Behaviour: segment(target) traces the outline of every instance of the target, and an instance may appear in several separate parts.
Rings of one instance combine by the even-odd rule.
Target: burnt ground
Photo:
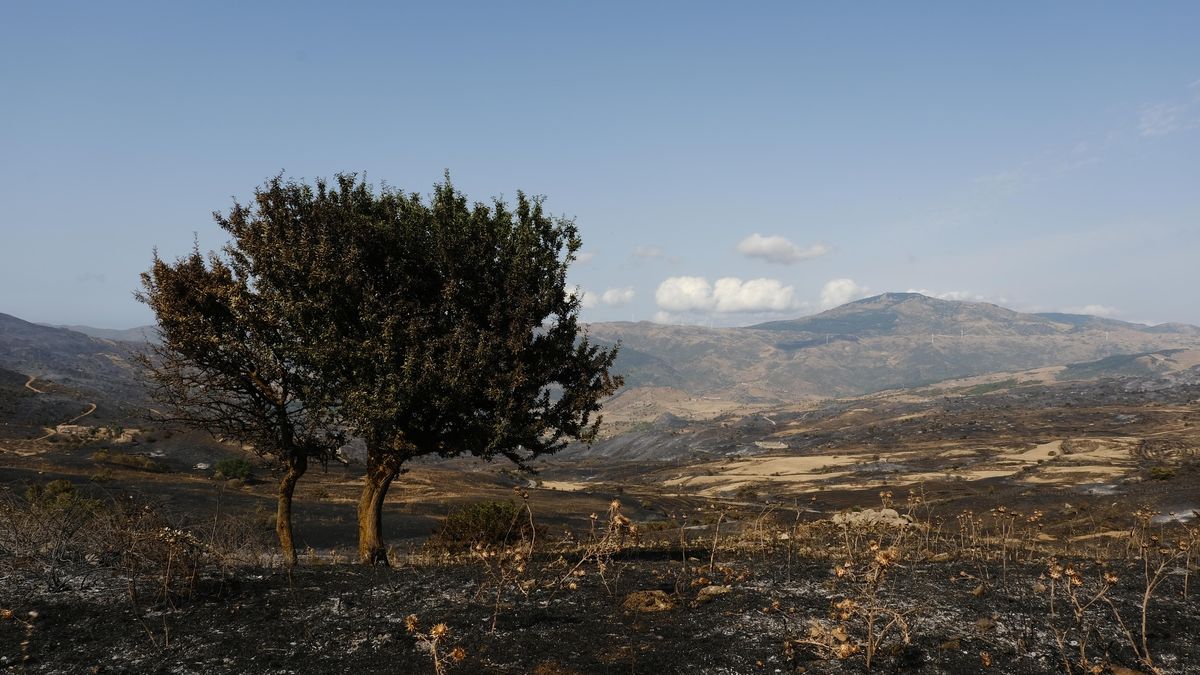
[[[705,541],[718,511],[745,525],[771,508],[786,522],[826,519],[842,511],[877,505],[897,474],[882,473],[850,484],[819,484],[799,495],[763,488],[726,498],[709,498],[663,487],[663,478],[691,469],[692,459],[620,461],[610,457],[568,457],[545,464],[543,479],[587,483],[581,490],[538,488],[535,479],[468,462],[418,464],[392,488],[384,521],[387,538],[411,553],[447,513],[467,502],[512,498],[514,485],[527,488],[536,518],[556,537],[565,528],[586,533],[590,513],[603,513],[614,496],[644,531],[669,532],[678,514],[709,510],[691,532],[690,558],[658,541],[626,551],[609,567],[607,587],[590,563],[572,591],[556,583],[567,571],[549,551],[532,566],[528,597],[509,587],[492,632],[493,603],[476,596],[488,577],[481,563],[439,563],[403,553],[395,570],[345,565],[354,545],[354,507],[362,467],[315,468],[300,482],[296,508],[297,536],[305,565],[291,576],[269,565],[208,566],[190,586],[176,578],[166,596],[153,568],[135,573],[81,555],[56,564],[56,584],[48,584],[43,562],[0,556],[0,608],[15,612],[0,624],[0,668],[12,672],[434,672],[429,650],[404,627],[405,616],[416,614],[423,631],[442,621],[450,628],[439,653],[461,646],[466,658],[447,664],[448,673],[865,672],[865,622],[860,611],[843,620],[833,606],[846,598],[903,614],[912,642],[905,646],[895,625],[881,643],[872,672],[1081,672],[1080,644],[1091,665],[1146,672],[1116,614],[1139,642],[1143,570],[1130,554],[1130,514],[1144,503],[1164,514],[1179,510],[1185,523],[1200,498],[1200,410],[1196,386],[1133,389],[1115,380],[1083,388],[1074,384],[1022,387],[978,395],[833,403],[816,412],[799,411],[687,429],[657,429],[645,443],[687,445],[708,462],[728,450],[740,452],[788,427],[791,455],[854,451],[864,457],[859,473],[881,468],[873,454],[928,449],[930,460],[916,458],[906,470],[949,469],[935,455],[951,446],[978,453],[954,462],[985,460],[991,448],[1120,436],[1142,439],[1136,472],[1100,484],[1031,485],[1016,478],[931,480],[919,487],[944,550],[974,516],[990,518],[975,547],[992,542],[986,563],[970,547],[904,557],[889,571],[873,603],[866,603],[864,582],[836,578],[830,551],[787,554],[787,550],[718,552],[723,572],[708,573]],[[269,465],[258,463],[259,481],[231,486],[196,466],[247,454],[203,436],[150,428],[125,446],[104,438],[37,438],[32,427],[1,436],[0,489],[17,497],[31,486],[65,478],[90,497],[107,501],[130,491],[163,510],[177,527],[202,528],[219,514],[236,517],[269,545],[274,481]],[[1050,614],[1046,551],[1006,570],[995,553],[996,518],[985,514],[1001,507],[1046,513],[1042,527],[1023,526],[1024,535],[1057,547],[1058,556],[1102,556],[1119,581],[1076,620],[1060,587]],[[1200,672],[1199,615],[1194,597],[1182,598],[1185,575],[1195,571],[1194,560],[1175,560],[1152,600],[1146,637],[1156,666],[1169,673]],[[830,631],[845,622],[846,642],[860,650],[839,661],[828,649],[807,644],[811,621],[824,621],[825,632],[809,640],[828,643]],[[623,608],[628,593],[661,590],[672,608],[648,614]],[[93,459],[102,448],[152,458],[160,469],[145,471]],[[1097,562],[1075,558],[1088,599],[1104,588]],[[704,584],[729,584],[730,592],[693,607]],[[102,404],[94,423],[117,420]],[[897,487],[895,499],[903,510],[906,489]],[[579,550],[564,550],[568,563],[578,561]]]
[[[555,553],[539,559],[524,580],[534,581],[527,597],[508,584],[492,631],[494,591],[480,563],[403,564],[392,569],[339,564],[306,565],[289,575],[282,570],[246,567],[206,576],[166,600],[153,583],[133,584],[115,574],[79,574],[65,591],[48,593],[35,575],[9,571],[2,581],[0,603],[19,618],[38,613],[27,625],[12,619],[0,623],[0,659],[9,672],[316,673],[434,672],[429,648],[405,628],[406,616],[416,615],[421,633],[442,622],[449,628],[438,647],[451,673],[810,673],[865,672],[863,614],[838,618],[836,604],[847,597],[869,606],[870,586],[862,577],[838,579],[830,560],[788,553],[786,549],[719,551],[713,572],[709,571],[709,550],[691,549],[686,566],[677,548],[631,549],[611,560],[602,581],[594,564],[584,565],[573,590],[559,583],[576,559],[555,565]],[[873,603],[903,613],[911,641],[906,645],[895,627],[882,638],[871,672],[924,673],[1065,673],[1064,658],[1079,673],[1079,642],[1091,663],[1113,672],[1145,671],[1104,599],[1091,605],[1078,623],[1059,584],[1052,616],[1044,563],[1008,563],[940,559],[903,561],[889,568]],[[1147,634],[1155,665],[1168,673],[1200,672],[1200,615],[1194,595],[1182,599],[1183,580],[1176,568],[1153,596]],[[1121,579],[1105,595],[1136,634],[1142,588],[1140,562],[1106,564]],[[859,651],[840,661],[825,649],[787,642],[809,638],[811,621],[825,622],[826,630],[842,624]],[[645,613],[625,607],[626,598],[635,591],[661,591],[666,610]],[[1078,593],[1089,598],[1102,588],[1101,569],[1089,561],[1072,561],[1084,583]],[[698,590],[709,584],[729,585],[730,591],[700,604]],[[448,657],[456,646],[466,654],[460,663]]]

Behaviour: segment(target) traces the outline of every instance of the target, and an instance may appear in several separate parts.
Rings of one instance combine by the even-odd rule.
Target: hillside
[[[914,293],[890,293],[857,301],[808,317],[741,328],[712,328],[622,322],[591,324],[589,333],[600,342],[623,344],[618,366],[630,388],[653,386],[677,388],[694,395],[720,396],[743,402],[789,401],[854,395],[988,373],[1020,371],[1054,365],[1088,362],[1124,354],[1144,354],[1163,350],[1200,348],[1200,328],[1178,324],[1151,326],[1082,315],[1021,313],[991,304],[941,300]]]
[[[111,329],[99,328],[83,325],[62,325],[53,327],[73,331],[93,337],[112,341],[137,343],[144,342],[153,342],[157,340],[157,328],[153,325],[147,325],[124,329]]]
[[[139,400],[144,394],[131,358],[141,348],[141,344],[95,338],[75,331],[35,324],[0,312],[0,367],[76,389],[92,391],[118,401]]]

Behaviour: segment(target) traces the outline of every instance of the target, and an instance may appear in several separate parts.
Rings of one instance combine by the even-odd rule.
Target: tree
[[[214,254],[206,260],[197,249],[189,256],[168,264],[155,253],[151,269],[141,275],[143,290],[136,296],[155,312],[161,341],[140,359],[151,379],[153,396],[169,409],[162,415],[163,421],[179,423],[249,444],[258,454],[275,458],[283,467],[277,498],[276,531],[285,563],[290,567],[297,563],[291,524],[291,508],[294,488],[312,460],[326,462],[342,443],[342,435],[333,424],[332,410],[312,404],[313,378],[297,361],[298,344],[279,310],[253,290],[246,272]]]
[[[314,187],[276,177],[257,190],[253,205],[236,204],[219,222],[233,237],[229,253],[271,305],[286,308],[285,322],[301,331],[305,368],[320,375],[323,404],[335,409],[348,430],[366,441],[367,469],[358,507],[359,557],[364,563],[386,562],[381,512],[389,487],[407,461],[426,455],[450,457],[466,453],[489,460],[500,455],[524,467],[531,458],[558,451],[571,440],[592,441],[599,427],[601,401],[622,384],[610,371],[617,351],[592,345],[577,319],[581,300],[566,287],[566,273],[582,242],[572,221],[546,215],[541,200],[518,192],[515,210],[501,200],[471,204],[445,179],[427,200],[383,186],[378,192],[354,175],[339,175],[333,185],[319,180]]]

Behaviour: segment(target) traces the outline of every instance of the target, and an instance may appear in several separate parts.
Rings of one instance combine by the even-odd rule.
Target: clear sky
[[[152,319],[130,296],[156,245],[166,258],[224,243],[210,216],[279,171],[307,179],[353,170],[408,190],[427,191],[446,169],[472,199],[526,192],[545,194],[550,210],[577,219],[586,253],[573,271],[592,320],[657,320],[729,325],[803,314],[868,293],[910,290],[988,300],[1025,310],[1082,310],[1136,321],[1200,321],[1200,2],[624,3],[47,2],[6,2],[0,29],[0,311],[41,322],[130,327]]]

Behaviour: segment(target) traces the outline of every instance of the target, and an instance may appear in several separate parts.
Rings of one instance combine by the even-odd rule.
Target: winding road
[[[55,428],[64,424],[71,424],[95,412],[97,408],[96,403],[88,403],[88,409],[82,413],[60,424],[55,426]],[[45,391],[38,389],[33,386],[33,382],[37,379],[36,376],[30,376],[24,387],[37,394],[45,394]],[[30,439],[26,439],[22,442],[35,442],[40,441],[55,435],[58,431],[50,431],[41,437]]]
[[[29,376],[29,378],[24,385],[24,387],[36,393],[43,394],[47,392],[45,392],[34,387],[32,385],[36,378],[36,376]]]

